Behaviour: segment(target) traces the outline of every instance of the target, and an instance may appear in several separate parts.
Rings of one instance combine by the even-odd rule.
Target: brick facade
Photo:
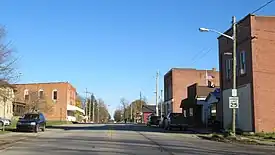
[[[20,84],[16,84],[15,86],[17,91],[15,95],[16,95],[16,100],[23,101],[24,101],[24,90],[28,90],[32,92],[38,92],[39,90],[43,90],[44,95],[47,101],[48,101],[52,102],[47,104],[53,104],[52,111],[48,113],[45,113],[46,119],[49,120],[66,120],[67,118],[67,104],[75,105],[76,94],[76,90],[70,83],[66,82],[54,82],[52,83],[40,83]],[[53,102],[53,91],[57,89],[57,100]]]
[[[252,86],[249,91],[251,92],[251,99],[247,99],[247,101],[252,110],[250,116],[252,120],[252,130],[256,132],[262,132],[260,131],[271,132],[275,132],[275,120],[274,116],[275,108],[275,82],[272,80],[275,79],[275,61],[272,60],[275,56],[275,17],[249,15],[237,23],[237,26],[237,87],[240,88],[248,84]],[[221,86],[221,90],[225,91],[232,88],[232,78],[227,80],[226,75],[226,60],[233,57],[223,54],[226,52],[232,52],[232,41],[227,39],[223,37],[219,37],[219,50],[221,78],[222,79]],[[245,74],[241,74],[240,69],[241,60],[240,55],[241,51],[245,52],[246,72]],[[230,29],[224,33],[229,35],[233,35],[231,29]],[[224,107],[221,109],[229,110]],[[246,103],[239,103],[242,104],[248,104]],[[222,105],[226,105],[224,102]],[[241,95],[238,97],[242,97]]]
[[[180,108],[181,104],[181,101],[186,98],[187,98],[187,87],[195,83],[197,83],[202,86],[206,86],[207,84],[206,75],[210,75],[214,76],[213,81],[216,85],[219,85],[219,72],[214,68],[211,70],[198,70],[194,69],[176,68],[172,68],[169,72],[165,74],[164,79],[164,95],[165,109],[169,109],[169,105],[167,105],[170,100],[172,102],[171,107],[172,112],[177,112],[182,113],[182,109]]]

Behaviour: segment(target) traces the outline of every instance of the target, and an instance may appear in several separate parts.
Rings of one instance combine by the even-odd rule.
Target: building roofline
[[[245,20],[249,17],[253,16],[257,16],[254,14],[249,14],[247,15],[238,21],[237,20],[237,24],[238,24]],[[222,33],[227,34],[232,28],[232,26],[229,27],[231,28],[229,28],[224,32]],[[220,35],[220,36],[216,38],[219,39],[224,36]],[[261,17],[260,15],[259,17]]]
[[[35,82],[33,83],[24,83],[12,84],[15,85],[30,85],[43,84],[66,84],[70,82]]]
[[[191,71],[212,71],[219,72],[218,69],[217,71],[215,67],[211,69],[203,69],[189,68],[172,68],[167,72],[165,73],[164,77],[171,73],[173,70],[177,70],[188,71],[188,70]],[[214,69],[216,70],[213,70]]]

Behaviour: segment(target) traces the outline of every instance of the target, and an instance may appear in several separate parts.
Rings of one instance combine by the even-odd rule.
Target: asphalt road
[[[97,155],[112,155],[117,154],[124,155],[174,155],[178,154],[189,155],[212,155],[219,154],[223,155],[228,154],[261,154],[266,155],[275,154],[275,147],[234,144],[229,144],[198,139],[192,133],[179,133],[175,132],[169,133],[157,128],[134,125],[83,125],[77,124],[79,125],[72,125],[65,127],[57,127],[49,129],[44,133],[40,134],[37,138],[31,138],[17,143],[10,147],[0,151],[1,155],[86,155],[90,154]]]

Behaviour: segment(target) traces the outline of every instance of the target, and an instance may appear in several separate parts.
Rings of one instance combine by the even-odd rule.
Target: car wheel
[[[39,129],[39,127],[40,126],[36,125],[34,131],[36,133],[38,133]]]
[[[45,124],[42,129],[41,128],[42,132],[45,132],[46,126],[45,128]]]
[[[0,122],[0,126],[3,127],[4,125],[4,123],[2,122]]]

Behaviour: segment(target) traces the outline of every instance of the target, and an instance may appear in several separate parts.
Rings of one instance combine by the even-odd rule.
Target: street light
[[[232,93],[232,97],[237,97],[236,80],[236,48],[237,43],[236,32],[236,19],[234,15],[232,18],[232,25],[233,35],[231,36],[228,35],[220,32],[216,30],[212,29],[204,28],[199,28],[199,31],[202,32],[214,32],[227,38],[232,40],[233,42],[233,50],[232,54],[233,58],[233,84]],[[236,126],[236,108],[238,108],[238,106],[235,107],[232,107],[232,128],[233,136],[235,136]],[[238,105],[238,103],[236,104]]]
[[[202,32],[214,32],[218,34],[223,36],[232,40],[234,40],[233,36],[229,36],[229,35],[223,33],[213,29],[203,28],[199,28],[199,31]]]

